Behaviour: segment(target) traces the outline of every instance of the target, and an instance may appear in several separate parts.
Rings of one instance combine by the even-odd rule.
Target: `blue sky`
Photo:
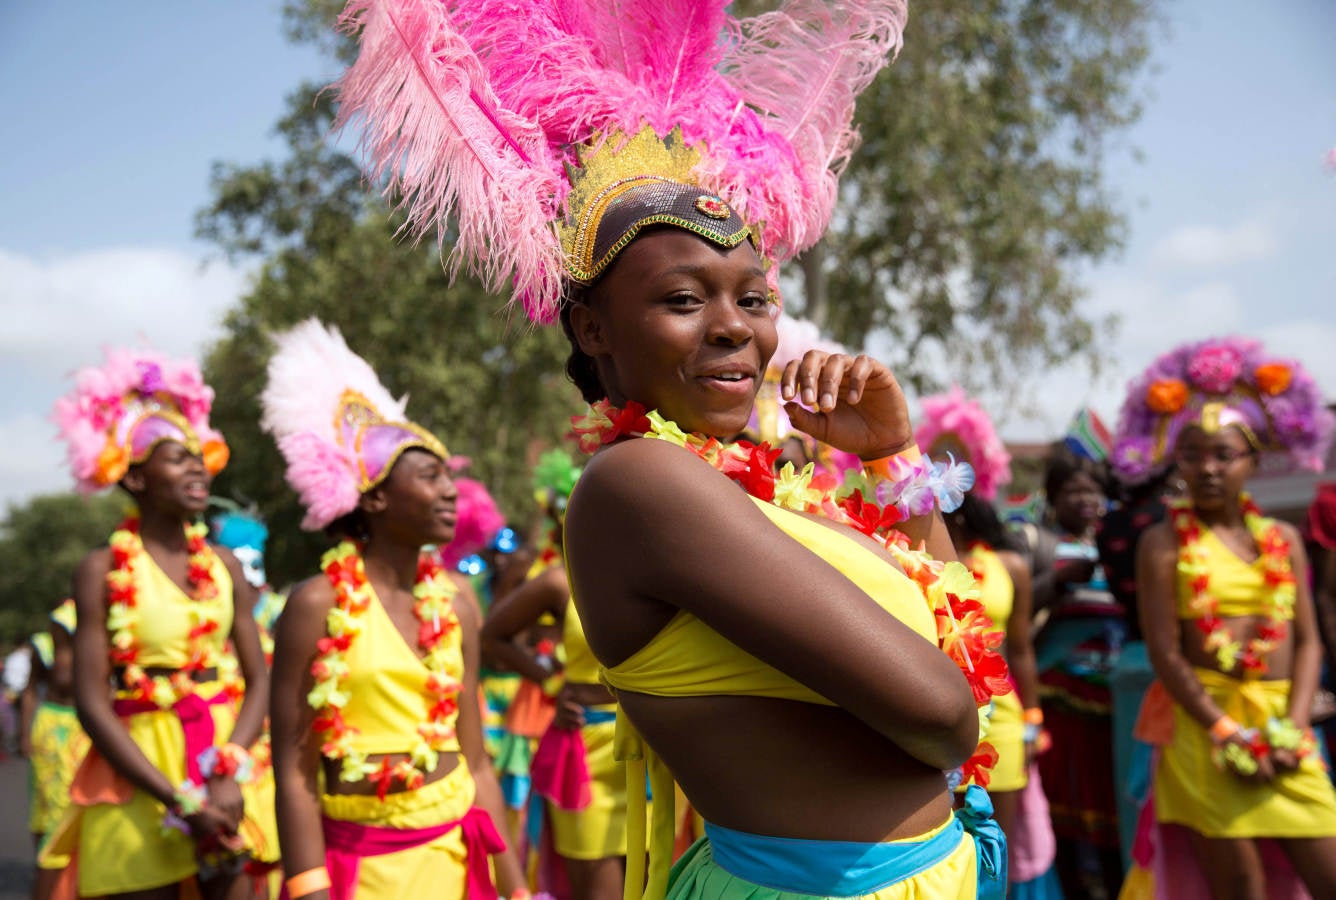
[[[99,345],[145,339],[177,353],[196,352],[214,336],[221,313],[245,290],[247,274],[218,262],[204,266],[211,249],[193,239],[193,213],[207,201],[209,168],[214,161],[254,162],[282,151],[272,132],[286,96],[303,78],[328,80],[338,69],[310,48],[291,45],[282,35],[279,0],[232,0],[226,3],[143,2],[119,5],[70,0],[58,3],[15,3],[0,39],[0,114],[6,152],[0,162],[0,358],[0,503],[68,484],[46,414],[72,368],[96,358]],[[1007,438],[1044,438],[1082,404],[1091,404],[1113,424],[1124,383],[1155,355],[1184,340],[1226,332],[1258,335],[1277,351],[1297,356],[1312,368],[1330,399],[1336,396],[1336,175],[1322,167],[1322,156],[1336,144],[1336,7],[1327,0],[1299,0],[1263,5],[1235,0],[1168,0],[1169,31],[1157,43],[1145,114],[1111,157],[1108,183],[1131,218],[1127,250],[1086,274],[1094,312],[1119,312],[1124,324],[1109,346],[1114,364],[1095,382],[1078,366],[1052,373],[1033,386],[1034,403],[997,409]]]

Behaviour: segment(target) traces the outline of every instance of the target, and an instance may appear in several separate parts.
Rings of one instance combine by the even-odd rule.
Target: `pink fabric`
[[[489,814],[478,807],[473,807],[460,819],[424,829],[398,829],[368,825],[322,817],[322,824],[326,849],[326,866],[331,881],[330,900],[354,900],[361,859],[407,850],[430,842],[460,827],[467,854],[466,898],[495,898],[497,893],[491,878],[488,856],[505,851],[507,845],[496,829]]]
[[[553,802],[562,810],[581,810],[591,803],[590,779],[584,742],[580,730],[550,727],[543,735],[533,757],[530,770],[532,789],[541,796]]]
[[[1026,786],[1021,790],[1012,832],[1008,837],[1008,878],[1011,883],[1024,883],[1040,877],[1053,868],[1056,852],[1056,843],[1051,824],[1048,804],[1042,786],[1038,766],[1031,763]]]
[[[209,707],[230,701],[229,695],[223,691],[206,700],[193,693],[182,698],[171,708],[180,720],[184,736],[187,779],[198,784],[204,782],[199,763],[199,756],[214,744],[215,728]],[[116,699],[113,704],[114,712],[121,717],[161,710],[157,705],[149,701],[129,699]]]

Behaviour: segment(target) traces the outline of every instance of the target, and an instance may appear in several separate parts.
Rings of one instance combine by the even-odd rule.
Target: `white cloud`
[[[1322,394],[1329,402],[1336,401],[1336,353],[1332,353],[1336,345],[1336,321],[1300,320],[1265,327],[1255,335],[1264,345],[1268,351],[1279,357],[1298,359],[1309,372],[1315,380]]]
[[[235,303],[246,287],[246,272],[220,263],[204,267],[197,258],[169,249],[126,247],[41,258],[0,250],[0,367],[7,385],[17,386],[0,399],[0,502],[19,502],[40,493],[67,488],[72,484],[63,465],[64,451],[47,416],[56,398],[69,389],[69,374],[81,366],[98,362],[105,345],[149,345],[175,355],[197,355],[218,332],[223,313]]]
[[[1224,227],[1212,225],[1191,225],[1179,227],[1160,240],[1150,252],[1154,261],[1163,266],[1177,268],[1209,268],[1235,263],[1262,260],[1272,257],[1277,249],[1277,241],[1267,226],[1258,222],[1245,222],[1233,227]]]

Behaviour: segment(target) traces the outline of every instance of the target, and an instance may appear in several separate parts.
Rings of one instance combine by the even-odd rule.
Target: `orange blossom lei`
[[[426,652],[423,663],[427,671],[424,690],[430,702],[427,720],[417,728],[418,741],[405,759],[392,763],[387,756],[377,764],[368,762],[366,754],[350,746],[356,730],[344,720],[342,710],[350,698],[343,686],[349,672],[345,654],[363,629],[362,618],[375,596],[367,578],[358,546],[345,540],[322,557],[322,568],[335,590],[335,604],[326,618],[327,636],[318,642],[318,654],[311,668],[316,683],[306,699],[317,715],[312,727],[323,735],[322,755],[342,761],[340,780],[357,783],[370,775],[376,779],[378,796],[383,800],[395,779],[409,789],[417,789],[438,764],[440,750],[453,739],[461,684],[456,676],[462,672],[462,635],[452,601],[457,589],[433,554],[423,554],[419,560],[413,611],[419,622],[418,645]]]
[[[113,562],[106,578],[108,597],[107,628],[110,633],[110,659],[113,667],[123,667],[122,683],[130,698],[153,703],[164,710],[195,690],[194,674],[218,666],[217,654],[207,638],[219,629],[217,611],[206,602],[219,596],[212,572],[214,553],[207,543],[208,525],[193,522],[185,527],[189,555],[188,582],[194,603],[190,608],[191,628],[188,635],[188,661],[169,676],[149,677],[137,662],[141,651],[134,633],[139,620],[136,575],[137,567],[144,564],[146,553],[139,532],[139,517],[132,513],[112,532],[109,542]]]
[[[1004,637],[985,614],[974,577],[962,563],[933,560],[922,548],[912,549],[908,537],[893,527],[902,516],[893,506],[882,507],[864,491],[851,487],[833,487],[814,478],[814,465],[809,463],[799,472],[789,462],[776,474],[774,464],[780,451],[746,441],[723,443],[712,437],[685,433],[674,423],[632,401],[620,410],[604,400],[594,403],[586,415],[573,418],[573,429],[583,451],[589,453],[626,435],[661,440],[684,447],[744,488],[752,496],[785,509],[816,514],[849,526],[881,542],[921,591],[936,616],[939,647],[958,665],[968,681],[980,710],[981,736],[985,731],[992,698],[1011,691],[1005,659],[997,651]],[[989,779],[987,770],[996,762],[997,753],[986,741],[964,766],[963,777],[986,787]]]
[[[1222,672],[1231,672],[1241,662],[1246,676],[1259,677],[1268,671],[1266,658],[1288,634],[1288,621],[1293,619],[1296,596],[1295,580],[1290,562],[1290,547],[1276,522],[1264,518],[1246,492],[1241,498],[1245,523],[1260,552],[1267,612],[1266,618],[1246,647],[1234,639],[1216,614],[1218,600],[1210,591],[1211,572],[1207,553],[1200,543],[1202,528],[1189,500],[1178,500],[1171,505],[1171,516],[1178,543],[1177,572],[1186,578],[1192,595],[1187,604],[1196,618],[1196,625],[1205,636],[1204,648],[1215,653]]]

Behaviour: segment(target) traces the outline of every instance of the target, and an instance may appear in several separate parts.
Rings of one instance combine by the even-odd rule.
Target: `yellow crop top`
[[[189,662],[190,631],[198,622],[198,614],[203,612],[220,626],[206,637],[205,668],[216,667],[231,631],[234,609],[232,580],[226,565],[216,554],[212,555],[211,572],[218,593],[211,599],[200,601],[193,599],[168,577],[148,553],[144,552],[132,569],[136,592],[136,611],[135,638],[139,646],[138,665],[147,668],[181,668]]]
[[[1219,602],[1214,614],[1223,618],[1254,615],[1269,615],[1272,611],[1271,603],[1265,599],[1264,558],[1260,555],[1251,563],[1246,563],[1232,550],[1222,543],[1211,529],[1202,526],[1198,545],[1203,552],[1210,574],[1209,586],[1210,594]],[[1198,617],[1190,605],[1193,595],[1190,575],[1180,570],[1176,574],[1177,615],[1181,619],[1193,619]]]
[[[736,646],[688,612],[679,611],[657,635],[624,662],[602,671],[603,680],[613,688],[658,696],[741,695],[786,699],[828,705],[832,702]],[[884,609],[926,639],[937,643],[936,619],[917,586],[884,558],[829,526],[765,502],[751,498],[773,524],[842,573]]]
[[[563,622],[562,643],[565,655],[565,681],[572,683],[599,683],[600,666],[585,637],[577,609],[573,601],[568,601]]]
[[[980,600],[984,607],[985,612],[993,622],[996,629],[1005,631],[1011,615],[1014,603],[1014,584],[1009,573],[996,552],[985,547],[976,547],[972,552],[972,568],[976,567],[981,571],[980,586]]]
[[[429,671],[414,648],[407,643],[368,584],[372,599],[361,620],[362,630],[344,656],[350,672],[342,685],[349,698],[343,712],[344,721],[356,730],[351,739],[350,749],[368,754],[409,753],[419,740],[418,727],[430,720],[426,682]],[[455,627],[447,633],[448,674],[458,682],[464,681],[461,628]],[[433,749],[444,752],[457,752],[460,746],[456,738]]]

